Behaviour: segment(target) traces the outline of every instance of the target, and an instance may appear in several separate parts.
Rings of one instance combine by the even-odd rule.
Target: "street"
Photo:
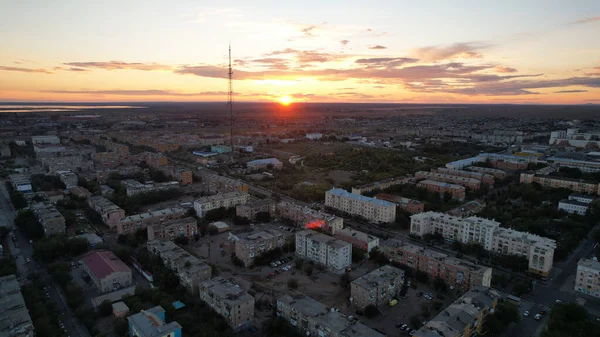
[[[14,242],[7,236],[5,243],[12,255],[16,258],[19,278],[21,286],[29,282],[28,275],[37,274],[40,278],[49,288],[50,298],[56,302],[61,314],[60,318],[65,326],[68,336],[90,337],[85,325],[80,324],[67,305],[66,297],[63,291],[51,278],[47,273],[46,269],[46,265],[40,264],[33,260],[33,245],[29,243],[29,239],[25,234],[15,227],[14,222],[15,212],[10,201],[9,193],[6,189],[4,181],[0,181],[0,206],[4,216],[6,216],[9,226],[18,239]],[[31,262],[27,263],[25,259],[30,259]],[[19,248],[15,248],[15,244],[19,244]]]

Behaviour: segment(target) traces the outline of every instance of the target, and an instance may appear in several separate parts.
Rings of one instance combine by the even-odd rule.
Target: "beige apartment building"
[[[577,267],[577,271],[575,277],[575,281],[574,290],[593,297],[600,298],[600,262],[595,258],[593,259],[583,259],[579,260]]]
[[[118,226],[120,222],[125,216],[125,211],[104,197],[100,196],[92,196],[88,198],[88,205],[97,212],[98,212],[101,217],[103,221],[108,227],[112,229]]]
[[[506,178],[507,174],[505,171],[498,169],[482,167],[475,166],[471,166],[466,169],[472,171],[487,174],[497,178],[502,179]]]
[[[520,178],[520,183],[532,183],[534,182],[540,184],[541,186],[553,188],[565,188],[576,192],[590,194],[599,194],[599,189],[597,183],[588,182],[580,179],[572,179],[568,178],[537,175],[533,173],[521,173]]]
[[[426,212],[411,216],[411,234],[422,236],[428,233],[440,233],[447,241],[457,241],[463,243],[475,242],[481,244],[486,250],[503,255],[518,255],[526,257],[529,262],[529,272],[545,277],[549,275],[552,268],[554,251],[556,247],[556,241],[529,233],[521,232],[505,228],[500,228],[500,223],[492,220],[477,217],[461,218],[437,212]]]
[[[203,217],[208,211],[216,209],[223,207],[228,208],[246,204],[250,199],[250,195],[244,192],[234,191],[235,192],[230,192],[203,197],[199,199],[194,202],[194,208],[198,217]]]
[[[167,240],[172,241],[179,237],[184,237],[191,238],[198,233],[197,220],[191,216],[184,218],[153,224],[147,226],[147,233],[149,241],[157,239],[158,240]]]
[[[48,203],[38,202],[39,203],[32,204],[31,207],[36,216],[36,217],[43,228],[45,236],[49,236],[55,234],[65,234],[66,228],[66,221],[64,217],[53,205]]]
[[[140,229],[144,229],[149,226],[160,224],[164,222],[170,221],[183,218],[188,212],[182,208],[167,208],[158,210],[141,213],[125,217],[120,220],[117,226],[117,234],[123,234],[134,233]]]
[[[338,217],[327,213],[312,209],[308,207],[298,205],[293,203],[283,201],[278,203],[276,209],[276,216],[283,219],[288,219],[298,226],[304,228],[320,228],[332,235],[339,229],[343,228],[343,218]]]
[[[448,192],[452,198],[460,201],[464,200],[466,195],[466,191],[465,187],[458,185],[432,180],[423,180],[418,183],[416,187],[423,188],[438,193],[442,198]]]
[[[313,261],[327,267],[331,271],[337,273],[343,273],[347,267],[351,266],[352,248],[351,244],[327,235],[310,230],[305,230],[296,233],[296,250],[295,252],[297,257]]]
[[[258,232],[246,232],[238,234],[229,233],[229,240],[234,242],[236,255],[244,264],[245,267],[254,264],[254,258],[274,249],[283,247],[285,243],[285,238],[283,234],[276,230],[266,230]]]
[[[251,326],[254,320],[254,298],[245,291],[238,285],[220,276],[201,282],[199,288],[200,299],[210,306],[216,312],[224,318],[234,331],[238,331]]]
[[[385,200],[394,203],[399,207],[404,210],[412,214],[420,213],[424,211],[424,203],[420,201],[389,194],[384,193],[380,193],[374,196],[376,199]]]
[[[483,184],[492,185],[494,184],[494,176],[483,172],[471,171],[455,169],[444,168],[440,167],[441,168],[433,169],[430,171],[442,174],[457,176],[474,179],[481,181]]]
[[[374,222],[385,223],[394,222],[396,217],[396,204],[387,201],[348,192],[342,189],[334,188],[326,192],[325,199],[325,205],[352,215],[358,215],[366,219]]]
[[[397,297],[404,283],[405,271],[388,265],[386,265],[375,270],[351,282],[351,302],[355,307],[363,309],[369,305],[379,306],[388,305],[390,301]]]
[[[233,192],[235,191],[248,193],[248,185],[240,180],[235,179],[215,174],[204,174],[203,177],[203,182],[209,193],[213,194],[218,193],[222,193]]]
[[[334,236],[339,239],[352,244],[352,246],[357,248],[366,252],[370,252],[375,248],[379,246],[379,238],[363,232],[349,228],[349,227],[337,230]]]
[[[298,293],[281,296],[277,300],[276,316],[287,322],[298,332],[302,335],[310,336],[343,337],[384,337],[386,336],[364,325],[358,321],[349,320],[346,316],[335,310],[331,310],[328,306],[309,297]]]
[[[433,172],[419,171],[415,173],[415,180],[431,180],[449,183],[459,185],[468,188],[472,190],[476,190],[480,189],[481,185],[481,181],[480,180],[447,174],[437,173]]]
[[[251,221],[255,219],[257,214],[261,212],[266,212],[273,216],[275,215],[276,211],[276,206],[277,206],[276,202],[270,199],[263,199],[255,202],[244,204],[246,205],[240,205],[236,206],[236,215],[240,217],[249,219]]]
[[[415,179],[410,175],[403,177],[398,177],[390,178],[379,181],[373,183],[367,184],[352,188],[352,193],[357,194],[362,194],[366,192],[377,191],[383,191],[389,188],[394,186],[413,183]]]
[[[211,267],[207,264],[175,244],[169,241],[154,240],[147,242],[147,248],[149,252],[161,258],[166,267],[175,273],[183,286],[189,291],[194,294],[198,293],[199,286],[201,282],[210,278],[212,274]]]
[[[477,285],[487,286],[491,286],[492,268],[479,265],[441,253],[437,251],[395,239],[390,239],[381,244],[381,252],[390,260],[410,267],[414,270],[418,270],[427,273],[431,279],[440,278],[444,280],[447,284],[461,290],[466,291]]]

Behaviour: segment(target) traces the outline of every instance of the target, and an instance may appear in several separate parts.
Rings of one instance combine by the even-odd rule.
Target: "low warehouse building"
[[[94,251],[82,257],[83,267],[94,283],[98,290],[103,293],[112,291],[116,288],[121,288],[129,286],[132,284],[132,270],[111,251],[101,250],[103,251]]]

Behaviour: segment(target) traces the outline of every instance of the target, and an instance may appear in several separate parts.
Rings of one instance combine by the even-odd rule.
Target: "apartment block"
[[[108,227],[112,229],[118,226],[120,222],[125,216],[125,211],[104,197],[100,196],[93,196],[88,199],[88,205],[97,212],[99,213],[103,221]]]
[[[10,157],[11,155],[11,150],[10,146],[4,143],[0,143],[0,157],[5,158]]]
[[[199,199],[194,202],[194,208],[198,217],[204,217],[207,211],[223,207],[228,208],[246,204],[250,198],[250,194],[243,192],[236,191],[234,192],[230,192],[209,196],[203,197]]]
[[[184,237],[191,238],[198,233],[197,221],[192,216],[180,219],[174,220],[148,225],[147,230],[148,240],[174,240],[179,237]]]
[[[249,219],[251,221],[255,219],[257,214],[263,212],[269,213],[271,216],[275,216],[277,203],[270,199],[263,199],[258,201],[236,206],[236,216]]]
[[[149,167],[150,166],[156,168],[167,166],[169,163],[168,158],[161,153],[144,152],[142,155],[143,159]]]
[[[201,282],[199,288],[200,299],[202,300],[225,319],[235,332],[251,326],[254,320],[254,298],[250,295],[237,284],[225,279],[220,276]]]
[[[350,320],[338,311],[332,310],[324,304],[302,294],[283,295],[277,299],[277,304],[276,315],[287,322],[302,335],[311,336],[344,337],[384,337],[386,336],[370,328],[355,320]]]
[[[565,167],[576,168],[585,173],[591,173],[600,172],[600,162],[596,161],[578,160],[568,158],[556,157],[550,157],[546,159],[549,162],[560,167]]]
[[[285,244],[285,238],[283,234],[276,230],[265,230],[258,232],[246,232],[238,234],[229,233],[229,240],[234,242],[236,255],[244,264],[244,266],[249,266],[254,264],[254,258],[274,249],[283,247]]]
[[[520,183],[532,183],[534,182],[540,184],[541,186],[553,188],[565,188],[571,190],[575,192],[589,194],[599,194],[598,183],[587,182],[583,180],[579,179],[573,179],[567,178],[538,175],[531,173],[521,173],[520,178]]]
[[[474,179],[478,180],[485,184],[490,185],[494,185],[494,176],[485,173],[472,171],[460,170],[444,168],[439,168],[431,170],[434,172],[449,175],[457,176]]]
[[[61,172],[57,172],[60,180],[65,184],[67,190],[68,189],[73,187],[77,187],[78,179],[77,175],[70,171],[59,171]]]
[[[45,236],[49,236],[55,234],[64,234],[66,230],[66,222],[64,217],[53,205],[48,203],[39,202],[31,205],[30,207],[33,211],[44,230]]]
[[[458,185],[463,186],[472,190],[478,190],[481,186],[481,181],[476,179],[462,177],[453,175],[422,171],[415,172],[415,180],[431,180],[449,183]]]
[[[209,193],[213,194],[220,193],[224,193],[237,191],[242,192],[248,192],[248,185],[245,183],[239,180],[227,177],[214,174],[208,175],[203,175],[203,182]]]
[[[347,227],[342,229],[337,230],[334,237],[344,241],[352,244],[352,246],[357,248],[366,252],[371,252],[371,250],[379,246],[379,238],[357,230],[355,230]]]
[[[500,223],[492,220],[475,217],[461,218],[441,213],[427,212],[411,216],[411,234],[422,236],[428,233],[440,233],[447,241],[457,241],[463,243],[475,242],[480,244],[487,250],[497,254],[507,255],[507,254],[524,256],[529,262],[529,272],[547,277],[552,269],[554,251],[556,247],[556,241],[528,233],[500,227]]]
[[[30,193],[33,191],[32,184],[28,177],[26,175],[20,174],[10,174],[8,177],[10,183],[14,190],[17,191],[25,193]]]
[[[0,305],[2,318],[0,321],[0,336],[21,337],[26,337],[35,336],[35,329],[28,310],[25,303],[17,277],[13,274],[11,275],[0,277]]]
[[[199,286],[201,282],[210,278],[212,274],[211,267],[207,264],[180,247],[170,241],[153,240],[147,242],[147,248],[149,252],[161,258],[165,266],[172,271],[173,271],[180,281],[180,284],[184,286],[189,291],[194,294],[198,294]]]
[[[465,199],[466,191],[465,187],[458,185],[443,182],[432,180],[423,180],[418,183],[417,187],[426,189],[430,191],[438,193],[442,198],[448,192],[452,197],[454,199],[461,201]]]
[[[116,226],[118,234],[123,234],[134,233],[138,230],[147,228],[148,226],[157,225],[185,217],[187,211],[182,208],[167,208],[154,211],[150,211],[129,216],[122,218]]]
[[[363,309],[369,305],[379,306],[388,305],[391,300],[397,297],[404,283],[405,271],[388,265],[386,265],[375,270],[351,282],[351,292],[352,304],[357,307]]]
[[[487,315],[494,312],[500,298],[506,297],[505,295],[492,288],[481,286],[476,286],[463,295],[434,318],[430,319],[427,323],[413,334],[412,337],[441,337],[476,336],[485,335],[484,330],[484,322]]]
[[[557,145],[570,146],[578,148],[594,147],[596,148],[600,147],[600,133],[596,132],[579,132],[579,129],[575,128],[570,128],[570,129],[551,132],[549,141],[549,145]]]
[[[370,221],[387,223],[395,221],[396,213],[396,204],[386,201],[351,193],[339,188],[334,188],[326,192],[325,199],[325,205],[352,215],[358,215]]]
[[[304,228],[320,228],[332,235],[339,229],[343,228],[343,218],[342,218],[307,207],[284,201],[277,204],[276,211],[277,217],[290,220],[297,226]]]
[[[458,289],[466,291],[477,285],[490,286],[492,275],[492,268],[479,265],[424,247],[418,246],[410,243],[395,239],[391,239],[382,243],[380,250],[390,260],[410,267],[414,270],[418,270],[427,273],[431,279],[440,278],[444,280],[446,284],[451,285]]]
[[[56,158],[41,158],[42,165],[46,168],[50,174],[55,174],[60,171],[71,171],[75,170],[88,171],[93,169],[93,161],[85,159],[82,155],[73,155],[71,156],[63,156]]]
[[[574,290],[593,297],[600,298],[600,262],[598,262],[596,258],[591,259],[582,259],[578,261],[576,274],[575,277],[575,281]]]
[[[404,177],[397,177],[385,179],[380,181],[355,187],[352,188],[352,193],[357,194],[362,194],[366,192],[379,191],[383,191],[389,188],[394,186],[414,183],[414,178],[409,175]]]
[[[566,212],[570,214],[574,214],[585,215],[588,209],[590,204],[588,203],[582,202],[575,200],[568,199],[564,199],[559,201],[558,205],[558,209],[560,210],[564,210]]]
[[[389,194],[381,193],[375,195],[375,199],[384,200],[394,203],[399,207],[404,210],[412,214],[420,213],[424,211],[424,203],[420,201]]]
[[[162,166],[158,168],[167,175],[172,177],[178,181],[182,185],[188,185],[193,183],[193,173],[191,170],[168,165],[166,166]]]
[[[100,166],[108,168],[115,168],[121,165],[131,164],[132,161],[129,153],[113,152],[98,152],[93,155],[93,160]]]
[[[173,181],[158,183],[153,182],[141,183],[132,179],[122,180],[121,183],[126,189],[127,196],[132,196],[145,193],[149,193],[169,190],[172,189],[176,189],[180,187],[179,182]]]
[[[505,171],[498,169],[483,167],[473,166],[466,168],[471,171],[487,174],[492,175],[492,176],[497,178],[502,179],[506,178],[507,174]]]
[[[352,249],[351,244],[324,234],[319,233],[311,230],[305,230],[296,233],[296,256],[305,259],[319,263],[325,266],[330,270],[334,272],[341,273],[345,271],[345,269],[351,265]]]
[[[146,310],[142,310],[138,313],[127,317],[129,329],[129,335],[133,337],[182,337],[182,327],[179,323],[175,321],[168,323],[166,321],[165,311],[160,305]]]

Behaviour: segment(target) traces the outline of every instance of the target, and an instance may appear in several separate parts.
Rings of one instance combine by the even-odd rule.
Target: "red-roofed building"
[[[112,291],[132,285],[132,270],[111,251],[102,250],[92,252],[82,257],[83,267],[98,289],[103,293]]]

